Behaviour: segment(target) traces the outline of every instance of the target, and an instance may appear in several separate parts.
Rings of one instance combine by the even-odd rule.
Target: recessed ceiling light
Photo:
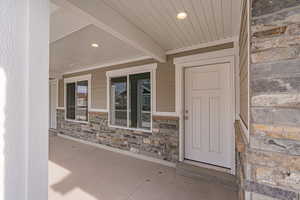
[[[99,44],[95,43],[91,44],[91,46],[95,48],[99,47]]]
[[[187,17],[187,13],[185,12],[181,12],[177,14],[177,19],[180,19],[181,20],[186,18]]]

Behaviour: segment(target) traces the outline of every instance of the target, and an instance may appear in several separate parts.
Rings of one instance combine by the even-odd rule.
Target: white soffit
[[[162,1],[154,0],[98,0],[104,2],[146,33],[165,49],[167,51],[178,49],[182,49],[188,47],[226,39],[238,36],[240,12],[241,8],[241,0],[160,0]],[[187,13],[187,18],[183,20],[178,20],[176,17],[178,13],[183,11]]]
[[[143,52],[147,55],[162,62],[166,61],[166,57],[165,50],[157,43],[146,33],[142,30],[137,27],[121,15],[116,11],[108,6],[101,0],[89,0],[88,2],[80,0],[52,0],[52,2],[65,9],[71,10],[73,12],[81,18],[85,18],[86,19],[97,27],[102,29],[119,39],[137,49]]]
[[[90,0],[87,2],[80,0],[51,0],[50,52],[51,50],[50,70],[58,73],[62,73],[79,70],[94,66],[104,66],[108,63],[118,63],[129,60],[137,60],[141,58],[150,57],[162,61],[165,59],[165,53],[170,54],[179,52],[233,41],[239,31],[238,28],[241,6],[241,0],[213,0],[209,1],[203,0],[165,0],[161,1],[151,0]],[[183,20],[178,20],[175,15],[184,10],[187,14],[187,18]],[[90,48],[90,42],[99,41],[100,47],[96,49]]]
[[[50,19],[50,43],[56,41],[73,33],[74,32],[79,30],[86,26],[91,24],[91,22],[85,18],[80,17],[80,16],[73,12],[67,9],[61,8],[60,8],[54,4],[50,4],[53,5],[57,7],[57,9],[51,14]]]
[[[76,70],[83,70],[86,68],[93,66],[116,62],[118,61],[135,59],[146,56],[144,53],[130,46],[117,38],[93,25],[88,25],[88,26],[73,33],[68,36],[54,42],[50,44],[50,72],[63,73]],[[90,46],[94,43],[99,44],[97,49]]]

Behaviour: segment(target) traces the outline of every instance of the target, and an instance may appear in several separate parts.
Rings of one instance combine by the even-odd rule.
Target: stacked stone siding
[[[239,192],[238,197],[239,195],[239,200],[245,200],[245,185],[244,185],[246,181],[250,176],[249,177],[249,172],[247,172],[248,168],[247,156],[248,154],[247,149],[248,151],[247,141],[245,137],[246,135],[243,131],[242,127],[241,127],[239,122],[238,121],[235,123],[236,137],[236,174],[238,182],[239,188]]]
[[[250,142],[245,151],[247,159],[241,165],[249,165],[250,174],[244,181],[243,186],[248,194],[247,199],[254,200],[266,199],[269,200],[298,200],[300,195],[300,82],[300,0],[252,0],[251,47],[250,82],[250,98],[251,102],[250,111],[251,116],[250,133]]]
[[[93,112],[89,112],[89,123],[83,123],[68,121],[65,120],[65,110],[57,110],[58,133],[94,143],[105,145],[119,149],[152,157],[176,163],[179,156],[179,119],[172,117],[153,117],[153,127],[152,132],[135,131],[117,128],[112,128],[108,126],[108,117],[107,113]]]

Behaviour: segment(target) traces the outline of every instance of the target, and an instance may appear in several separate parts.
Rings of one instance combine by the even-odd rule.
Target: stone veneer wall
[[[242,182],[241,184],[246,193],[239,199],[256,200],[298,200],[300,197],[300,87],[300,0],[252,0],[251,39],[250,87],[250,98],[251,102],[250,109],[251,120],[250,127],[250,142],[248,146],[239,141],[239,154],[243,156],[242,163],[240,163],[238,168],[244,167],[244,173],[245,179],[241,178]]]
[[[135,131],[108,127],[108,117],[107,113],[93,112],[89,112],[89,123],[70,122],[65,120],[65,110],[57,109],[57,131],[61,134],[84,140],[90,142],[105,145],[127,151],[171,162],[177,162],[179,158],[179,119],[174,117],[167,117],[153,116],[153,126],[152,133],[139,131]]]
[[[249,173],[246,171],[250,168],[247,164],[247,149],[248,151],[247,143],[246,134],[244,133],[239,121],[236,121],[235,125],[236,137],[236,175],[239,187],[238,193],[239,199],[240,200],[244,200],[245,198],[245,184],[246,180],[250,178]]]

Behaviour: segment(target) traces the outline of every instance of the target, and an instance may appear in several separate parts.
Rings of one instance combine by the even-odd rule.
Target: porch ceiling
[[[89,0],[88,3],[82,0],[51,0],[51,12],[50,41],[51,61],[50,72],[55,73],[62,73],[93,65],[101,65],[112,62],[118,62],[124,60],[128,60],[142,56],[147,56],[163,62],[166,58],[166,54],[171,51],[209,43],[234,37],[238,34],[238,22],[240,17],[241,5],[241,0],[165,0],[161,1],[151,0]],[[187,18],[179,21],[176,17],[178,13],[183,11],[187,13]],[[98,41],[101,47],[96,50],[90,47],[92,41]],[[94,28],[94,34],[84,33],[86,29],[90,29],[92,24]],[[110,41],[115,41],[111,46]],[[110,34],[110,39],[105,41],[109,36]]]
[[[138,50],[135,49],[125,43],[93,25],[89,25],[73,33],[67,37],[61,39],[50,44],[50,70],[58,73],[62,73],[81,69],[84,67],[89,67],[100,64],[113,62],[120,61],[128,59],[132,59],[144,56],[144,54]],[[90,46],[94,43],[99,44],[97,49]]]
[[[164,50],[171,50],[209,42],[229,38],[237,35],[238,23],[241,7],[241,0],[160,0],[107,0],[103,0],[111,7],[119,12],[123,16],[142,30],[151,36],[157,43],[161,45]],[[187,18],[183,20],[178,20],[176,17],[178,13],[183,11],[187,13]]]

